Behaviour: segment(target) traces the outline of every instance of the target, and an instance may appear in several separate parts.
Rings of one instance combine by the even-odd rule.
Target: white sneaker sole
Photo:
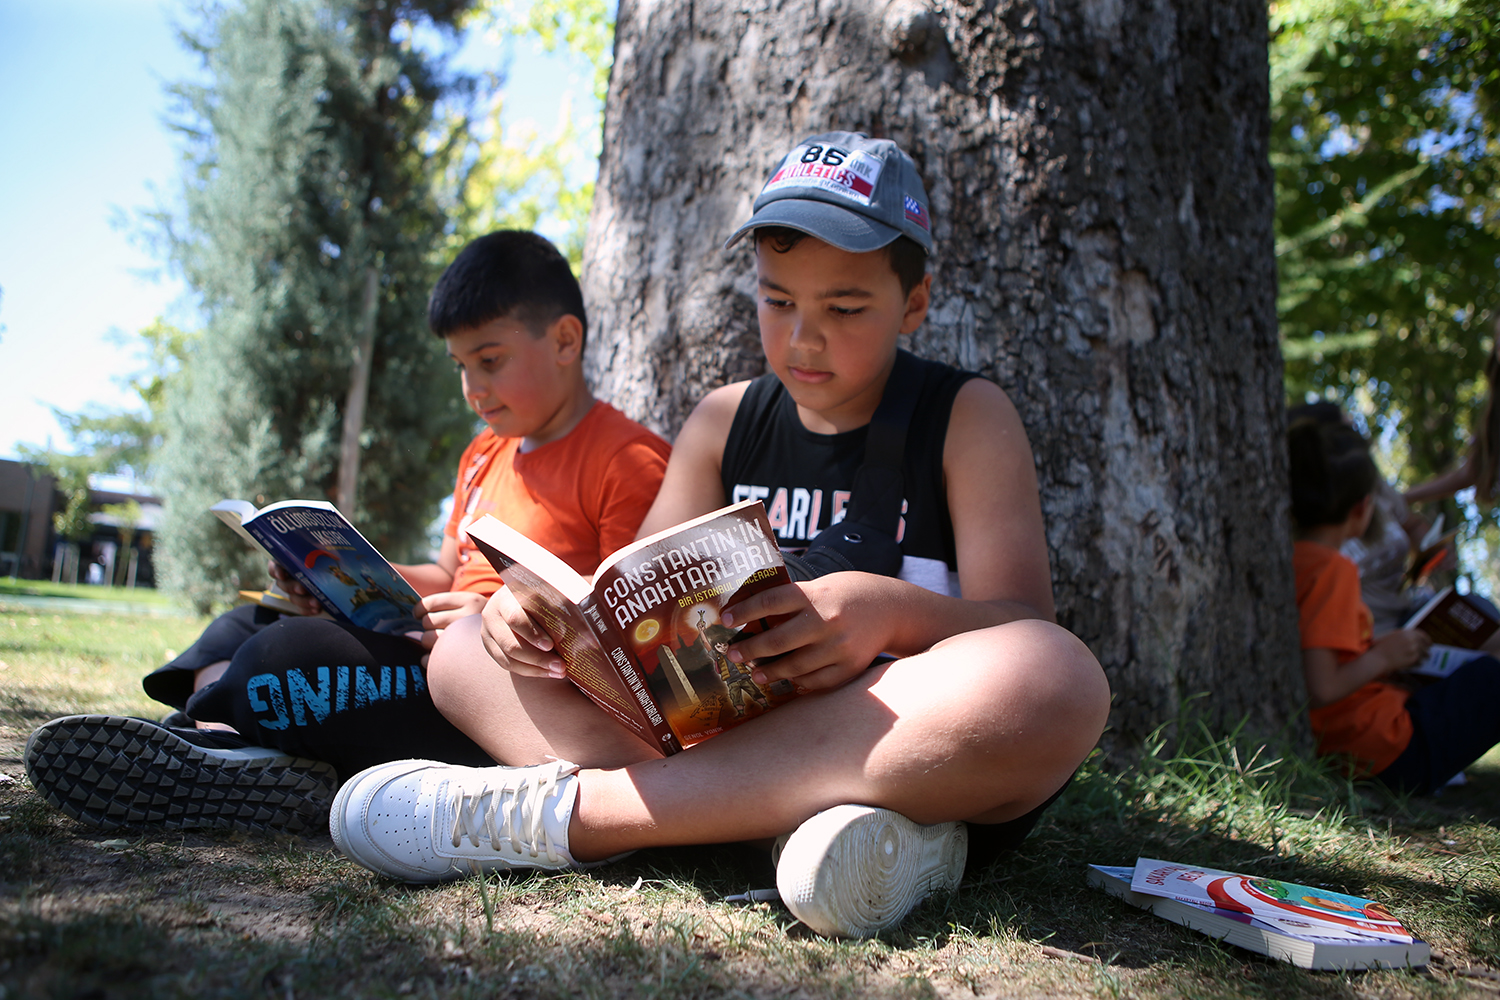
[[[891,810],[847,804],[820,813],[802,824],[786,841],[777,864],[777,886],[784,904],[801,921],[822,936],[857,938],[868,937],[895,926],[928,895],[958,888],[967,856],[967,828],[962,822],[922,826]]]
[[[200,747],[162,727],[122,716],[68,716],[47,722],[32,734],[23,753],[29,780],[49,803],[77,821],[104,830],[124,828],[196,829],[211,828],[255,832],[321,833],[337,783],[336,771],[327,763],[294,757],[264,748],[225,749]]]

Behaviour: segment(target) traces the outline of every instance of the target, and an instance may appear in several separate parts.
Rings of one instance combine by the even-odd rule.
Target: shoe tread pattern
[[[967,854],[967,829],[963,823],[923,826],[889,810],[846,805],[819,815],[789,839],[778,864],[778,886],[785,903],[795,916],[822,935],[852,938],[869,937],[898,924],[919,903],[931,894],[954,890],[960,883]]]
[[[58,718],[37,729],[28,741],[24,756],[29,780],[48,802],[75,820],[102,830],[142,827],[165,829],[221,829],[248,832],[320,833],[326,826],[328,812],[337,784],[336,772],[326,763],[282,755],[241,758],[210,753],[165,728],[144,721],[114,716],[90,715]]]

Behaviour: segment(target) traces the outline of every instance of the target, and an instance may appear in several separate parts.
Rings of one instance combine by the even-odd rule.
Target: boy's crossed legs
[[[851,803],[891,810],[919,824],[999,824],[1025,816],[1052,797],[1093,747],[1107,717],[1109,694],[1104,675],[1082,641],[1049,622],[1024,620],[950,637],[922,654],[872,667],[843,687],[804,698],[667,759],[616,724],[569,683],[513,675],[489,658],[478,638],[478,617],[449,629],[434,652],[428,676],[434,701],[447,717],[495,758],[513,765],[536,765],[552,757],[582,765],[560,794],[577,798],[561,804],[547,833],[570,861],[588,863],[639,848],[751,840],[787,834],[821,811]],[[352,828],[362,822],[348,795],[334,811],[334,827]],[[429,834],[435,849],[446,854],[446,826]]]

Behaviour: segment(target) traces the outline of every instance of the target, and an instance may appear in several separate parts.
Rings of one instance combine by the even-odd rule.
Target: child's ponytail
[[[1370,456],[1368,444],[1360,434],[1346,425],[1303,420],[1293,423],[1288,433],[1292,516],[1298,528],[1303,530],[1344,521],[1359,502],[1372,493],[1378,481],[1378,472]]]

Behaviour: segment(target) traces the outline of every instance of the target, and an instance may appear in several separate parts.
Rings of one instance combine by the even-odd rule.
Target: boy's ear
[[[1351,508],[1347,523],[1352,525],[1359,524],[1364,524],[1372,513],[1374,501],[1374,493],[1364,497]]]
[[[920,327],[930,306],[930,292],[932,277],[930,273],[925,275],[908,293],[905,312],[900,330],[901,335],[910,334]]]
[[[559,364],[570,364],[580,360],[584,338],[584,331],[581,321],[573,314],[563,314],[547,328],[546,335],[553,344],[556,358]]]

